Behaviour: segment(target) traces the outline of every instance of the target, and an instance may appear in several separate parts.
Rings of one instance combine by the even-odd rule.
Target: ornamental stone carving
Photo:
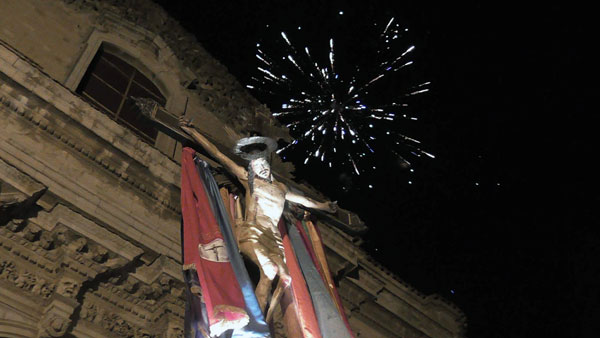
[[[39,338],[56,337],[60,337],[64,335],[69,327],[70,321],[68,318],[61,317],[56,315],[52,315],[44,319],[41,323],[41,331],[39,334]]]
[[[30,242],[33,242],[40,238],[39,237],[41,233],[41,228],[38,226],[34,224],[28,224],[25,228],[23,232],[23,238],[24,238]]]
[[[31,290],[35,284],[36,280],[36,279],[31,273],[27,272],[24,272],[18,276],[14,282],[16,287],[21,288],[27,290]]]
[[[74,298],[77,294],[81,286],[79,282],[72,278],[67,277],[63,277],[59,282],[57,287],[56,289],[56,293],[68,298]]]
[[[100,324],[104,329],[113,333],[121,337],[136,338],[153,338],[157,335],[152,334],[147,330],[140,327],[135,326],[129,323],[123,318],[115,313],[111,313],[103,312],[102,315]]]
[[[87,241],[85,238],[81,237],[78,238],[68,244],[67,248],[76,252],[82,252],[87,249]]]
[[[7,229],[13,232],[17,232],[21,231],[24,227],[26,221],[22,219],[14,219],[10,221],[9,221],[7,225],[6,226]]]
[[[17,280],[18,276],[14,262],[10,261],[2,260],[4,261],[0,261],[0,278],[3,278],[9,281],[13,282]]]
[[[74,311],[79,304],[76,301],[55,296],[50,303],[45,309],[41,319],[38,325],[38,338],[61,337],[67,332],[71,324],[71,317]]]
[[[32,290],[31,290],[34,294],[42,296],[43,298],[47,298],[51,295],[54,290],[54,285],[48,282],[43,278],[39,278],[36,282]]]
[[[0,263],[0,280],[5,280],[12,283],[16,287],[22,289],[35,295],[39,295],[44,299],[48,299],[55,289],[54,285],[45,279],[34,274],[28,271],[22,271],[18,270],[14,262],[6,260],[2,260]]]
[[[54,247],[54,240],[51,234],[45,231],[40,234],[38,245],[45,250],[52,250]]]
[[[89,302],[84,302],[81,308],[80,314],[80,318],[84,319],[91,322],[95,322],[97,318],[101,318],[98,316],[99,312],[97,306]]]

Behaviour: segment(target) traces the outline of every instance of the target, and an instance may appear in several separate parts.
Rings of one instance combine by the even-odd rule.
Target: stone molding
[[[25,91],[13,96],[8,104],[14,110],[20,113],[25,110],[31,97],[25,92],[30,92],[39,98],[36,103],[45,108],[41,116],[33,121],[37,124],[42,124],[41,129],[50,121],[43,115],[59,112],[93,133],[148,169],[155,177],[164,181],[168,184],[179,185],[179,165],[154,147],[142,141],[127,129],[95,109],[77,95],[20,57],[18,53],[0,41],[0,71],[25,89]],[[4,95],[9,94],[15,89],[4,83]]]
[[[44,211],[40,211],[36,217],[29,219],[30,223],[37,224],[43,229],[51,231],[57,226],[62,225],[76,232],[83,237],[99,243],[108,250],[115,252],[119,252],[120,256],[129,261],[136,259],[143,254],[143,250],[130,242],[120,237],[100,226],[96,223],[86,218],[63,205],[57,205],[52,211],[48,212]],[[77,243],[71,243],[76,245]]]
[[[176,336],[180,332],[184,306],[182,277],[177,262],[161,255],[146,267],[140,259],[144,251],[126,240],[108,231],[104,226],[84,217],[65,205],[59,204],[47,212],[33,205],[25,213],[0,224],[0,300],[17,296],[19,300],[13,303],[14,308],[21,308],[30,316],[37,317],[38,326],[37,337],[61,337],[79,323],[72,323],[74,313],[83,311],[87,319],[90,306],[82,308],[82,300],[95,298],[94,306],[101,308],[105,304],[100,330],[107,330],[109,336],[151,336],[145,328],[156,322],[167,323],[163,331],[159,326],[153,331]],[[37,194],[38,189],[27,189],[27,186],[44,187],[26,174],[3,161],[0,165],[3,177],[29,194]],[[20,324],[10,322],[11,330],[17,330]],[[33,311],[24,309],[28,305],[30,309],[39,309]]]
[[[112,147],[94,140],[85,130],[70,119],[62,119],[60,111],[53,111],[51,115],[41,102],[35,102],[36,98],[25,96],[26,92],[5,82],[0,85],[0,100],[4,105],[0,109],[8,113],[6,122],[11,121],[22,125],[26,120],[34,129],[57,141],[44,143],[45,147],[55,144],[57,152],[65,153],[61,148],[65,146],[78,154],[79,158],[92,159],[100,170],[126,184],[110,185],[118,189],[125,189],[129,186],[131,196],[140,196],[131,189],[143,192],[152,201],[153,206],[135,197],[143,211],[156,217],[156,205],[168,210],[160,224],[172,224],[160,232],[148,231],[160,237],[162,233],[171,232],[170,239],[172,243],[158,244],[155,239],[145,245],[158,248],[166,244],[171,247],[163,249],[163,253],[169,252],[174,258],[178,258],[180,254],[177,248],[179,224],[178,189],[172,185],[166,185],[152,176],[147,169]],[[138,222],[129,215],[122,213],[119,221],[106,219],[111,213],[101,212],[98,207],[105,205],[104,210],[114,201],[98,199],[100,191],[94,191],[86,195],[81,195],[85,191],[72,185],[76,182],[68,183],[71,177],[62,177],[62,173],[49,170],[40,171],[40,161],[45,155],[44,151],[34,157],[27,154],[30,150],[18,143],[19,139],[10,137],[19,129],[12,128],[1,133],[0,139],[11,140],[0,151],[2,157],[34,177],[41,182],[46,182],[51,192],[65,200],[83,202],[78,206],[84,210],[96,210],[96,214],[91,214],[110,223],[121,225],[123,233],[128,234],[133,238],[138,237],[130,231],[145,228],[138,225],[122,228],[126,222]],[[120,205],[110,209],[113,214],[119,211]],[[48,168],[59,168],[60,165],[48,163]],[[112,199],[120,195],[100,197]],[[162,153],[159,159],[168,160]],[[73,194],[82,196],[76,198],[72,197]],[[165,217],[172,220],[165,223]],[[28,108],[32,105],[38,109]],[[69,134],[62,131],[69,130]]]
[[[100,153],[94,151],[83,142],[68,134],[61,129],[66,127],[46,118],[50,113],[44,109],[34,110],[23,104],[26,99],[23,95],[18,99],[12,98],[8,92],[11,88],[6,84],[0,85],[0,103],[4,104],[7,108],[11,109],[28,120],[51,136],[77,151],[84,156],[90,159],[113,175],[126,182],[134,188],[139,190],[144,194],[160,203],[173,212],[179,214],[178,204],[174,200],[163,199],[144,184],[145,182],[141,182],[132,177],[125,171],[129,166],[118,168],[116,161],[112,161],[106,152]]]
[[[28,338],[33,337],[37,334],[37,328],[34,329],[32,325],[18,321],[14,320],[0,319],[0,337],[24,338]]]
[[[360,312],[364,316],[370,317],[374,320],[385,318],[384,314],[388,313],[403,321],[403,326],[412,328],[414,335],[406,335],[416,337],[423,335],[430,337],[463,337],[466,330],[466,318],[463,312],[453,304],[442,299],[436,295],[425,296],[421,293],[378,264],[373,264],[372,259],[360,249],[358,257],[358,276],[349,276],[345,279],[340,287],[340,295],[350,306],[352,313]]]
[[[5,182],[9,184],[21,192],[22,192],[23,196],[31,197],[43,193],[46,187],[35,180],[24,174],[1,159],[0,160],[0,178]],[[0,96],[0,102],[2,100]]]
[[[48,230],[41,227],[35,228],[36,236],[28,236],[28,230],[39,217],[29,219],[13,220],[0,226],[0,295],[3,304],[6,296],[19,294],[20,300],[13,306],[23,309],[28,315],[39,318],[37,337],[59,337],[78,326],[79,322],[72,322],[73,318],[80,318],[98,324],[96,329],[108,331],[108,336],[155,337],[180,336],[184,305],[182,277],[172,278],[173,262],[167,258],[160,257],[147,269],[138,269],[145,266],[136,255],[132,261],[122,258],[116,266],[110,259],[118,254],[108,250],[59,223]],[[100,319],[94,322],[93,309],[101,310]],[[35,311],[25,310],[28,302]],[[152,278],[147,274],[150,270],[157,275]],[[50,237],[51,244],[41,243]],[[64,205],[54,209],[65,210]],[[163,331],[165,334],[150,334]],[[24,302],[23,296],[30,299]]]

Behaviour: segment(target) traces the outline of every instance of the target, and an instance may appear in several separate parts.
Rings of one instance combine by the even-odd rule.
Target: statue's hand
[[[324,211],[331,213],[336,213],[338,209],[337,202],[338,201],[333,201],[335,202],[326,202],[324,203],[325,205]]]
[[[179,119],[179,124],[181,128],[186,129],[190,129],[194,128],[193,124],[191,119],[188,119],[183,116],[180,116]]]

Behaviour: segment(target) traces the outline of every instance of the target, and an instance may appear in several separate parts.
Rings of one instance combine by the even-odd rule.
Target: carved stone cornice
[[[56,282],[44,275],[33,269],[29,269],[18,267],[14,260],[6,259],[0,259],[0,284],[10,285],[23,290],[34,296],[40,297],[43,300],[48,299],[53,293],[56,287]]]
[[[24,174],[1,159],[0,160],[0,223],[3,223],[20,214],[31,205],[35,203],[46,190],[46,187],[35,180]]]
[[[27,90],[18,90],[19,86],[11,87],[6,82],[0,85],[0,99],[5,105],[0,107],[0,111],[7,115],[5,122],[15,124],[30,123],[41,133],[60,143],[48,142],[44,147],[54,146],[53,151],[59,151],[64,146],[82,156],[95,161],[96,168],[124,183],[125,184],[109,185],[112,189],[123,189],[127,191],[127,186],[134,188],[129,193],[140,209],[137,214],[120,210],[126,201],[116,202],[109,199],[122,198],[120,193],[102,196],[105,189],[96,190],[89,194],[78,197],[86,187],[74,187],[79,183],[72,181],[68,183],[74,186],[67,191],[64,185],[55,185],[62,180],[72,180],[71,177],[59,177],[60,173],[53,170],[47,171],[56,177],[44,178],[37,168],[25,169],[19,161],[38,161],[42,158],[28,158],[26,148],[18,144],[9,144],[0,150],[1,156],[12,163],[19,163],[19,170],[26,170],[28,175],[32,175],[51,185],[50,191],[66,200],[82,202],[78,207],[96,212],[93,216],[102,218],[124,228],[119,230],[133,238],[145,237],[151,240],[150,236],[168,236],[173,243],[168,243],[161,239],[144,243],[148,247],[159,248],[164,247],[161,253],[168,253],[174,257],[179,257],[179,250],[174,247],[178,240],[179,207],[178,188],[172,185],[165,185],[140,164],[103,141],[94,137],[89,131],[59,111],[53,111],[50,115],[47,105],[40,101]],[[135,229],[144,227],[137,224],[144,221],[139,218],[135,219],[136,215],[151,212],[152,217],[157,218],[150,224],[164,223],[168,220],[169,227],[162,226],[158,231],[145,231],[148,235],[138,235]],[[18,131],[20,128],[12,128],[6,132],[0,132],[0,140]],[[128,218],[135,224],[127,228],[123,223],[123,218]],[[98,207],[109,209],[110,213],[100,211]],[[157,206],[165,208],[164,212],[156,211]],[[70,131],[68,135],[62,132],[61,127]],[[167,200],[159,201],[160,196],[168,196]],[[160,154],[160,159],[169,160],[164,155]],[[140,195],[147,197],[147,200],[139,199]],[[88,168],[82,167],[83,172],[88,172]],[[19,138],[13,138],[10,143],[15,142]],[[24,138],[22,142],[30,142]],[[87,163],[76,161],[82,165]],[[114,221],[106,219],[110,216]],[[105,197],[106,201],[98,200]],[[146,182],[147,186],[139,182]],[[109,203],[115,203],[114,207]]]
[[[0,228],[0,251],[3,257],[12,257],[11,263],[6,263],[7,276],[13,276],[17,265],[22,265],[24,270],[30,270],[43,275],[37,277],[27,273],[14,280],[16,287],[33,289],[33,281],[52,280],[56,292],[66,297],[76,297],[83,282],[93,279],[99,274],[125,265],[128,261],[85,237],[78,236],[78,234],[61,225],[55,227],[50,231],[45,230],[27,220],[13,220]],[[41,292],[44,288],[40,286],[35,289]],[[6,277],[10,282],[13,278]]]
[[[168,184],[178,185],[179,166],[171,159],[163,155],[155,147],[143,142],[126,128],[118,124],[97,110],[72,92],[27,61],[14,50],[0,40],[0,93],[5,97],[0,99],[8,108],[23,116],[28,109],[27,118],[40,128],[45,129],[50,128],[49,134],[60,133],[55,137],[60,139],[67,138],[63,142],[76,148],[84,148],[82,152],[90,152],[92,157],[104,162],[107,170],[112,171],[111,166],[116,171],[120,172],[129,167],[120,165],[110,158],[97,151],[97,148],[113,147],[124,158],[133,159],[141,164],[138,168],[132,168],[136,171],[144,168],[154,176],[154,180],[159,179]],[[103,141],[109,144],[93,145]],[[68,130],[68,136],[60,130]]]
[[[426,296],[421,293],[386,269],[372,260],[367,254],[360,249],[357,253],[358,263],[358,275],[346,278],[340,284],[340,296],[354,315],[359,314],[374,324],[384,327],[395,328],[391,331],[404,330],[407,337],[420,337],[424,335],[430,337],[459,337],[464,335],[466,322],[464,314],[453,303],[445,302],[434,295]],[[396,327],[389,324],[395,321],[402,324]]]
[[[68,299],[74,302],[67,313],[64,305],[50,304],[40,318],[40,337],[60,336],[74,324],[69,321],[74,311],[87,313],[91,309],[79,308],[79,301],[86,295],[93,295],[123,313],[114,317],[109,310],[102,315],[103,328],[110,330],[118,336],[123,333],[142,336],[148,333],[144,328],[160,322],[171,337],[180,335],[184,309],[183,288],[180,266],[172,257],[160,256],[147,265],[140,263],[124,269],[127,263],[138,259],[145,251],[127,240],[109,231],[103,226],[62,204],[58,204],[48,211],[38,210],[25,219],[13,219],[0,226],[0,251],[4,250],[1,257],[15,257],[11,262],[2,262],[0,284],[13,289],[29,291],[32,297],[43,295],[44,299],[62,299],[63,303]],[[43,272],[43,278],[28,271]],[[141,321],[147,324],[135,325]],[[61,314],[58,308],[63,309]]]
[[[165,275],[159,278],[157,283],[150,285],[144,283],[128,275],[113,278],[101,283],[98,288],[85,296],[80,314],[81,318],[108,331],[112,331],[119,336],[124,332],[140,332],[141,328],[145,328],[144,333],[153,332],[161,332],[166,335],[171,334],[177,336],[181,330],[184,314],[184,301],[181,297],[175,296],[176,290],[183,291],[183,283],[165,279]]]
[[[44,309],[38,325],[38,338],[59,337],[64,336],[71,324],[73,311],[80,305],[69,292],[73,290],[70,282],[65,282],[70,285],[63,286],[69,290],[64,294],[60,294],[58,288],[56,293],[51,297],[50,302]]]
[[[102,304],[97,301],[91,301],[85,300],[80,313],[80,319],[91,323],[85,326],[91,326],[100,331],[104,331],[103,337],[146,337],[150,338],[159,336],[159,334],[155,334],[151,329],[146,326],[146,322],[125,317],[109,307],[103,307]],[[74,331],[78,331],[76,326]]]
[[[83,140],[75,138],[76,133],[72,133],[74,126],[65,129],[64,121],[49,120],[45,117],[51,113],[42,108],[32,109],[18,101],[7,93],[0,90],[0,103],[11,109],[54,138],[69,147],[75,150],[85,157],[91,160],[98,166],[103,168],[109,173],[122,180],[135,189],[155,200],[168,209],[176,214],[180,214],[178,203],[173,200],[160,198],[156,191],[152,189],[149,183],[129,175],[126,170],[129,166],[123,168],[123,164],[119,165],[116,160],[112,159],[103,151],[99,151],[93,148]],[[5,86],[1,89],[6,90],[8,86]],[[16,105],[15,101],[21,103]]]
[[[9,184],[24,195],[28,197],[39,195],[41,193],[46,189],[46,186],[31,178],[12,166],[1,159],[0,160],[0,176],[1,180]],[[3,192],[0,190],[0,194]],[[1,97],[0,101],[2,101]]]
[[[0,294],[24,292],[40,310],[39,316],[38,337],[60,337],[70,330],[77,331],[80,323],[71,321],[79,317],[104,332],[104,336],[159,337],[180,337],[184,311],[183,284],[180,278],[173,277],[177,264],[168,257],[160,257],[148,266],[141,263],[127,265],[127,260],[74,230],[78,226],[67,227],[63,222],[68,224],[75,220],[81,221],[73,211],[60,205],[48,213],[44,211],[30,220],[14,220],[0,227]],[[134,259],[139,259],[139,254],[130,256]],[[51,244],[42,243],[43,238]],[[82,224],[88,228],[92,225]]]

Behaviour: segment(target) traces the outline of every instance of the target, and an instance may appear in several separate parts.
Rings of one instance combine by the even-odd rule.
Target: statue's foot
[[[192,128],[194,127],[192,123],[192,120],[190,119],[185,118],[184,116],[180,116],[179,119],[179,124],[181,127]]]

